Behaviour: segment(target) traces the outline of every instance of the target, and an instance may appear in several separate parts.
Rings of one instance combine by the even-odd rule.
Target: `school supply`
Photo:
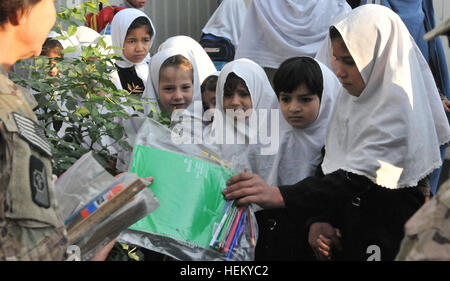
[[[82,260],[87,260],[91,258],[95,251],[118,236],[120,232],[159,207],[159,202],[150,190],[146,187],[148,183],[136,175],[131,173],[125,174],[116,179],[106,172],[100,164],[96,161],[91,152],[81,158],[58,179],[55,184],[56,198],[59,206],[61,206],[70,244],[79,246]]]
[[[248,213],[244,209],[239,210],[233,205],[225,200],[222,193],[228,179],[236,173],[232,168],[228,168],[221,164],[221,157],[210,147],[200,144],[180,144],[174,145],[170,136],[172,131],[152,119],[148,119],[143,122],[136,137],[130,171],[146,178],[150,174],[156,176],[153,184],[149,187],[158,199],[161,205],[157,210],[139,221],[120,234],[118,241],[143,247],[172,257],[181,260],[227,260],[227,255],[229,260],[253,260],[255,248],[250,246],[251,242],[249,222],[244,219],[248,214],[254,216],[253,212]],[[227,251],[218,251],[210,247],[211,239],[219,235],[219,227],[226,219],[223,215],[233,211],[233,216],[228,219],[229,232],[221,235],[222,240],[221,248]]]
[[[248,225],[250,232],[251,247],[255,247],[254,239],[254,235],[250,210],[248,207],[238,207],[234,205],[234,201],[228,201],[224,209],[222,218],[211,240],[209,245],[216,250],[227,254],[226,260],[228,260],[232,257],[233,250],[240,241],[241,236]]]
[[[129,175],[125,175],[112,184],[112,188],[108,187],[106,191],[103,192],[83,207],[77,212],[69,218],[65,222],[68,233],[69,240],[73,243],[78,241],[84,234],[109,215],[115,212],[122,206],[132,200],[134,196],[146,186],[143,180],[139,178],[134,174]]]

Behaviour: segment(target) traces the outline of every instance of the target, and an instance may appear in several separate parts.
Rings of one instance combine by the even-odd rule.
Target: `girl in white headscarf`
[[[122,10],[115,15],[111,24],[111,29],[112,45],[123,48],[120,54],[122,60],[118,60],[114,63],[118,71],[113,73],[113,82],[118,89],[124,89],[132,92],[136,94],[142,94],[144,90],[148,75],[148,64],[150,57],[149,51],[155,34],[155,30],[149,17],[141,11],[136,9],[131,8]]]
[[[277,185],[291,185],[309,176],[313,176],[324,157],[321,152],[325,144],[325,138],[329,122],[334,108],[334,104],[339,92],[342,88],[335,74],[327,67],[321,63],[309,57],[294,57],[283,62],[274,77],[274,88],[278,98],[283,115],[280,119],[281,141],[277,161],[273,166],[277,168],[276,178],[272,184]]]
[[[337,19],[330,30],[330,36],[336,74],[344,88],[338,96],[325,141],[325,155],[322,167],[324,177],[309,177],[292,186],[268,186],[257,179],[250,185],[236,185],[236,181],[248,180],[249,175],[241,174],[230,180],[230,187],[224,192],[229,199],[240,198],[237,203],[255,202],[267,207],[284,207],[292,214],[306,214],[310,219],[306,225],[309,229],[309,243],[318,258],[330,259],[331,255],[345,259],[366,260],[370,256],[366,253],[371,245],[377,245],[382,260],[393,260],[399,248],[405,223],[419,208],[426,201],[422,186],[428,186],[422,180],[440,165],[439,145],[450,141],[450,130],[443,111],[430,69],[401,19],[391,10],[379,5],[364,5]],[[271,191],[255,199],[250,197],[257,188]],[[341,241],[343,245],[343,252],[337,251]],[[337,232],[331,225],[342,230]]]
[[[273,157],[278,149],[278,118],[271,120],[273,116],[278,117],[278,103],[274,92],[262,68],[251,60],[245,59],[239,59],[226,64],[219,74],[216,91],[216,104],[213,123],[205,129],[205,142],[220,145],[223,160],[242,170],[246,169],[257,173],[261,159]],[[262,140],[261,136],[271,139]],[[277,110],[275,115],[271,110]]]
[[[329,121],[333,111],[335,101],[341,87],[337,78],[326,66],[309,57],[293,57],[283,62],[275,74],[274,79],[274,89],[280,103],[280,149],[272,161],[264,162],[266,173],[270,175],[264,180],[271,185],[275,186],[293,184],[307,177],[314,175],[323,158],[322,149],[325,143],[325,137]],[[256,213],[258,222],[259,234],[255,257],[255,260],[291,260],[308,259],[308,252],[299,250],[298,244],[302,241],[298,231],[296,222],[297,216],[292,221],[286,209],[262,210]]]
[[[111,74],[111,78],[116,88],[127,90],[139,100],[144,91],[148,76],[148,63],[150,59],[149,51],[155,35],[155,29],[149,17],[141,11],[133,8],[122,10],[115,15],[111,23],[111,40],[112,46],[123,48],[120,52],[120,56],[122,60],[115,60],[116,71]],[[131,156],[129,151],[125,151],[118,144],[114,144],[114,152],[117,151],[118,157],[116,168],[120,171],[128,171],[129,160]],[[124,106],[124,108],[130,116],[140,113],[134,107],[128,106]],[[104,136],[102,142],[107,143],[114,141]],[[124,125],[126,120],[119,118],[115,121]]]
[[[152,58],[150,62],[150,68],[149,77],[143,97],[147,100],[154,103],[153,105],[144,105],[144,114],[148,115],[151,111],[159,113],[164,111],[171,114],[178,109],[186,109],[194,114],[192,102],[197,101],[201,102],[200,85],[196,65],[191,56],[186,52],[182,50],[173,48],[158,51]],[[178,77],[167,71],[168,67],[185,72],[189,79],[190,85],[178,85],[182,81],[175,79]],[[162,90],[169,93],[169,91],[182,90],[180,99],[171,100],[169,96],[167,100],[161,94]],[[162,89],[161,80],[171,80],[172,88]]]
[[[159,46],[158,51],[170,48],[174,48],[183,50],[187,52],[191,55],[195,62],[199,78],[200,84],[209,76],[217,71],[212,61],[206,52],[203,48],[197,41],[190,37],[182,35],[170,37]]]

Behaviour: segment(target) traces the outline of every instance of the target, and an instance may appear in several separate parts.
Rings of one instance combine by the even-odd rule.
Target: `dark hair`
[[[42,0],[1,0],[0,3],[0,26],[2,26],[6,23],[9,22],[14,25],[18,25],[19,21],[17,17],[19,13],[20,10],[22,13],[36,4]]]
[[[201,91],[202,95],[205,91],[216,91],[216,89],[218,78],[216,75],[210,75],[205,79],[201,85]]]
[[[63,56],[62,51],[64,49],[61,43],[57,40],[55,40],[51,38],[47,38],[44,43],[42,47],[41,56],[47,56],[49,51],[52,49],[57,48],[57,50],[59,54],[61,57]]]
[[[133,30],[141,27],[145,27],[147,32],[150,36],[151,37],[153,37],[154,33],[154,31],[152,27],[148,18],[143,16],[136,18],[131,24],[128,29],[125,37]]]
[[[227,77],[224,86],[224,93],[227,92],[231,92],[235,91],[238,86],[241,85],[245,86],[245,87],[250,94],[250,92],[244,80],[233,72],[230,72]]]
[[[331,40],[336,39],[343,39],[341,35],[337,29],[333,26],[330,26],[329,30],[330,38]]]
[[[186,58],[182,55],[175,55],[166,59],[162,64],[160,68],[160,76],[161,74],[163,69],[171,66],[174,67],[178,67],[182,68],[186,70],[190,70],[192,74],[192,82],[194,82],[193,79],[194,78],[193,71],[193,66],[191,62]]]
[[[304,83],[312,93],[318,95],[321,100],[323,89],[323,77],[321,69],[318,63],[313,59],[309,57],[295,57],[287,59],[283,62],[275,73],[273,81],[275,93],[279,97],[280,92],[289,93],[294,91]]]

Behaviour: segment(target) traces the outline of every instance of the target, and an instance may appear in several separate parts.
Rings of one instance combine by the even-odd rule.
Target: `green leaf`
[[[77,46],[68,46],[70,47],[66,47],[62,52],[64,54],[76,52],[78,48]]]
[[[77,30],[77,26],[73,25],[70,25],[68,28],[67,33],[70,38],[71,36],[75,35],[75,34]]]

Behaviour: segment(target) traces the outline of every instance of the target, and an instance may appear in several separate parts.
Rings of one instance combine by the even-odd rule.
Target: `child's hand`
[[[442,99],[443,106],[446,113],[450,113],[450,100],[444,99],[443,101]]]
[[[276,208],[284,208],[284,201],[278,188],[267,184],[259,175],[244,171],[244,172],[234,176],[227,182],[228,187],[222,191],[227,200],[231,200],[236,199],[235,204],[238,206],[247,205],[251,203],[255,203],[265,209]]]
[[[318,222],[312,224],[310,228],[308,240],[310,245],[314,252],[318,260],[331,260],[333,252],[332,253],[333,249],[342,250],[342,247],[340,241],[341,235],[340,230],[335,228],[328,223],[324,222]]]
[[[117,238],[115,238],[102,248],[97,250],[94,254],[90,261],[105,261],[109,253],[113,247],[115,243]]]

